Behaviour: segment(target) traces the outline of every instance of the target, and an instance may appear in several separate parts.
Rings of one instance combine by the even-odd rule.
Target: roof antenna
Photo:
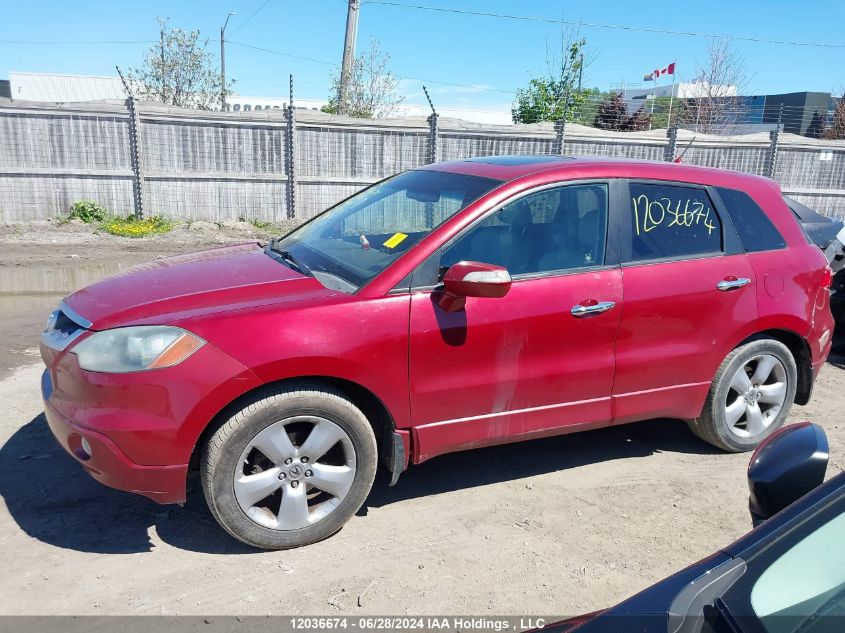
[[[673,161],[675,163],[683,163],[683,158],[686,153],[690,148],[697,137],[693,135],[693,137],[682,151]]]

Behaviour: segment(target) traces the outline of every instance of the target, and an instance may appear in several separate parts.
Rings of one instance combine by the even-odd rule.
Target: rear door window
[[[631,230],[631,249],[628,261],[635,262],[661,259],[690,258],[723,253],[723,235],[722,224],[706,190],[701,188],[676,184],[630,182],[628,208]]]
[[[716,188],[719,196],[724,204],[746,252],[756,252],[786,248],[786,241],[762,209],[747,193],[737,190],[725,188]]]

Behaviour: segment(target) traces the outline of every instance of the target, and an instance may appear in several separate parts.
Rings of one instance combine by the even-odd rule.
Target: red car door
[[[616,376],[613,387],[614,421],[621,422],[658,417],[691,418],[699,414],[716,371],[742,331],[757,315],[756,282],[752,267],[740,246],[729,220],[720,217],[705,186],[652,182],[630,182],[625,227],[621,241],[624,303],[616,349]]]
[[[443,249],[441,269],[464,259],[506,266],[515,280],[505,298],[467,298],[464,310],[448,313],[438,305],[439,290],[430,288],[413,291],[410,312],[410,390],[411,412],[417,461],[455,450],[564,432],[609,423],[611,416],[610,396],[614,371],[614,343],[621,313],[622,277],[612,249],[607,249],[608,183],[592,183],[550,188],[524,196],[487,216]]]

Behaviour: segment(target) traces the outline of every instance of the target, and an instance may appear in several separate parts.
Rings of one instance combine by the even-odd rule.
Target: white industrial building
[[[115,99],[125,99],[126,95],[119,77],[74,75],[20,72],[9,72],[10,98],[18,100],[55,102],[63,103]]]
[[[623,97],[627,100],[649,98],[653,95],[657,97],[667,97],[671,96],[682,99],[695,99],[715,95],[719,97],[737,97],[737,87],[728,85],[714,85],[712,92],[709,82],[701,80],[690,82],[680,82],[672,84],[666,80],[665,85],[655,85],[645,88],[640,87],[634,88],[627,88],[623,90]]]
[[[64,103],[117,99],[122,100],[126,98],[122,83],[118,77],[21,72],[9,72],[9,97],[18,100]],[[510,110],[504,107],[499,111],[485,111],[444,107],[439,111],[443,116],[481,123],[498,124],[511,124]],[[287,99],[234,94],[227,97],[228,108],[234,112],[259,111],[269,109],[282,109],[287,107]],[[430,110],[428,106],[403,103],[397,109],[396,116],[428,116]],[[295,98],[296,108],[319,109],[328,102],[324,99],[305,99]]]
[[[24,72],[9,72],[9,90],[10,98],[18,100],[66,103],[102,100],[125,99],[126,95],[120,77],[75,75]],[[246,111],[283,108],[287,106],[287,100],[274,98],[231,95],[226,100],[232,111]],[[326,100],[296,99],[297,107],[319,109],[325,104]]]

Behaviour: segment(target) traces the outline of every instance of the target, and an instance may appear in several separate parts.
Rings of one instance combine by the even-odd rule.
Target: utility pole
[[[580,55],[579,65],[578,86],[578,91],[580,95],[582,88],[583,68],[584,60],[584,56],[582,52]]]
[[[230,18],[236,13],[230,11],[223,25],[220,30],[220,69],[221,91],[220,97],[221,103],[221,111],[227,111],[226,100],[226,91],[225,68],[225,41],[224,37],[226,27]]]
[[[348,7],[346,28],[340,82],[338,94],[337,114],[346,114],[349,83],[354,63],[357,33],[358,15],[360,4],[360,0],[348,0]]]
[[[166,86],[165,45],[164,39],[167,19],[163,20],[159,19],[160,31],[160,54],[161,76],[161,98],[163,103],[167,103]]]
[[[654,85],[651,102],[651,110],[649,118],[649,130],[652,130],[652,125],[654,112],[654,108],[656,97],[656,92],[659,75],[654,79]]]

